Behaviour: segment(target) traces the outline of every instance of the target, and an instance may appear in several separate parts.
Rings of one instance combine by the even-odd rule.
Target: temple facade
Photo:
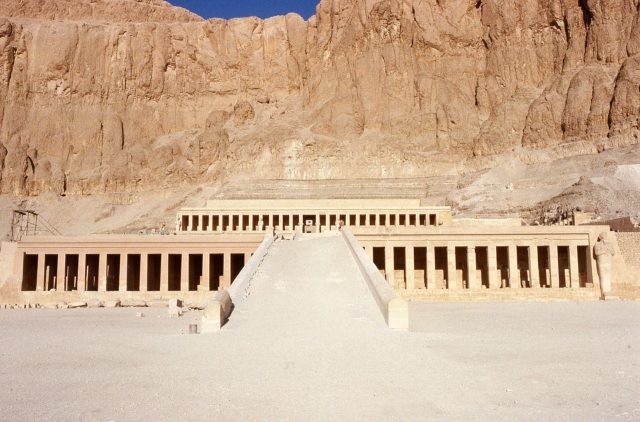
[[[164,235],[93,235],[77,237],[53,236],[27,236],[17,243],[3,243],[2,256],[14,282],[3,285],[0,295],[12,295],[26,302],[91,298],[208,298],[212,291],[228,289],[265,238],[290,239],[300,236],[314,236],[341,230],[348,231],[390,286],[407,299],[455,299],[462,295],[471,298],[492,292],[500,292],[511,297],[554,297],[597,298],[607,294],[611,286],[602,284],[594,249],[604,226],[524,226],[516,220],[455,220],[449,207],[436,207],[423,204],[421,200],[370,200],[211,200],[202,208],[183,208],[177,213],[175,233]],[[612,269],[608,276],[613,285],[630,282],[614,234],[610,233]]]

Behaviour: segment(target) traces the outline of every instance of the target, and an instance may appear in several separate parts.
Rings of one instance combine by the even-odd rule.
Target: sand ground
[[[0,402],[3,420],[89,420],[102,421],[143,420],[464,420],[640,420],[640,302],[468,303],[411,303],[411,332],[396,332],[388,330],[355,266],[335,238],[322,238],[312,241],[283,242],[274,247],[253,281],[251,294],[219,334],[186,335],[188,324],[199,320],[200,312],[191,312],[180,318],[169,319],[166,309],[144,309],[145,318],[136,318],[134,309],[0,310],[0,379],[3,387]],[[320,242],[331,252],[310,258]],[[279,267],[287,269],[275,280],[272,269]]]

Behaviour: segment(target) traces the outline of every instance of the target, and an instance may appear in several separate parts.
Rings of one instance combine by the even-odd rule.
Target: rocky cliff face
[[[514,151],[529,158],[540,150],[561,148],[568,154],[595,153],[609,147],[637,143],[640,112],[640,25],[638,0],[527,0],[512,2],[489,0],[321,0],[316,15],[307,22],[295,14],[267,19],[204,20],[159,0],[19,0],[5,0],[0,8],[0,63],[0,192],[33,195],[48,191],[85,194],[161,188],[184,181],[207,182],[227,177],[286,178],[412,177],[440,175],[491,162],[493,156]]]

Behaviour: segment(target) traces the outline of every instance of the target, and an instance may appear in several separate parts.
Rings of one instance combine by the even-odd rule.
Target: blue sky
[[[236,17],[257,16],[263,18],[279,15],[284,15],[288,13],[293,12],[300,14],[306,20],[315,13],[315,8],[319,0],[168,0],[171,4],[183,7],[205,18],[219,17],[227,19]]]

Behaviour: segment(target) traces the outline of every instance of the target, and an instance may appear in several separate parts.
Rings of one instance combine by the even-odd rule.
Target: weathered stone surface
[[[147,307],[147,303],[142,300],[126,299],[121,302],[120,306],[123,307]]]
[[[637,0],[516,1],[321,0],[316,15],[307,21],[294,14],[266,19],[204,20],[159,0],[68,0],[26,1],[8,0],[0,3],[0,49],[0,192],[34,196],[45,192],[85,194],[159,189],[187,181],[207,183],[236,175],[275,179],[367,177],[424,177],[443,174],[468,157],[497,154],[521,148],[529,150],[575,144],[572,154],[596,152],[605,144],[623,145],[637,142],[640,111],[640,32]]]
[[[154,300],[150,301],[147,301],[146,303],[148,307],[157,308],[164,308],[169,306],[169,305],[168,301],[164,300]]]
[[[101,300],[92,299],[92,300],[87,301],[87,307],[90,308],[99,308],[104,306],[103,302],[99,301]]]
[[[121,305],[121,301],[119,300],[113,300],[109,301],[105,301],[104,303],[104,307],[109,308],[113,308],[120,307]]]
[[[87,302],[79,301],[75,301],[77,302],[70,302],[68,305],[69,308],[83,308],[88,306]]]

